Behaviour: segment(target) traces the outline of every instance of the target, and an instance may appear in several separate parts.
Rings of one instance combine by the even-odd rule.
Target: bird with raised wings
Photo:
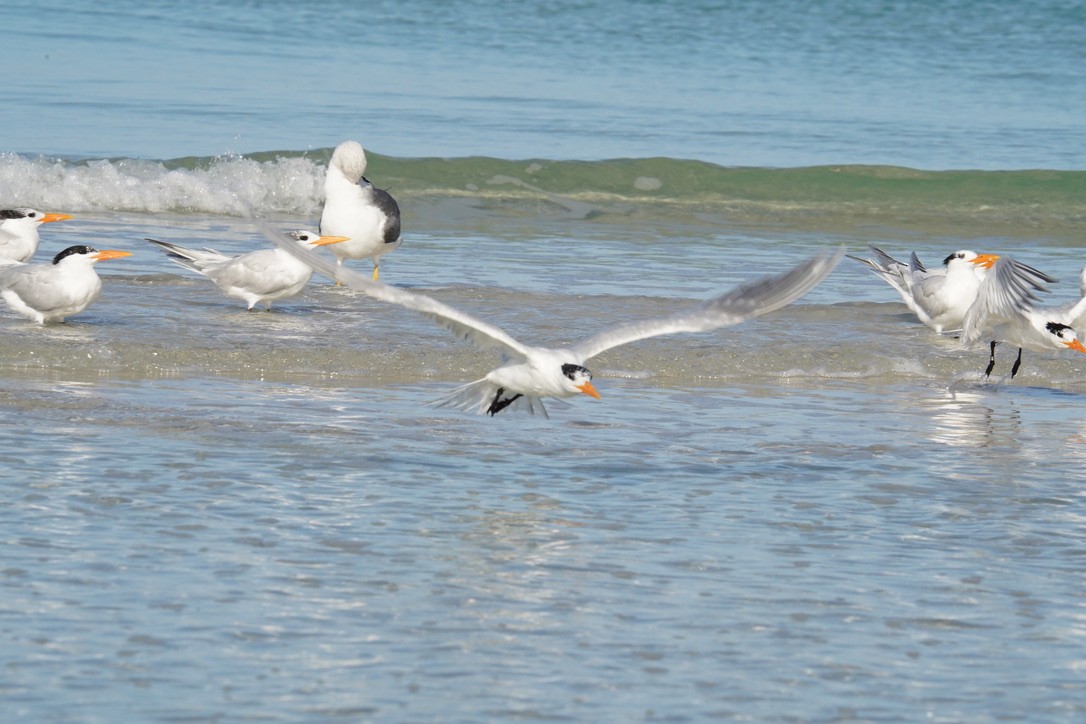
[[[853,259],[865,265],[897,291],[908,308],[927,326],[940,334],[959,331],[969,307],[974,301],[987,270],[1000,256],[992,254],[979,254],[970,250],[959,250],[951,253],[944,259],[942,268],[927,270],[914,253],[908,264],[898,261],[877,247],[871,246],[875,258],[867,259],[849,255]]]
[[[965,317],[961,337],[961,344],[969,345],[983,339],[990,341],[990,359],[984,375],[989,377],[995,365],[995,351],[997,343],[1004,342],[1018,347],[1018,355],[1011,369],[1011,379],[1017,374],[1021,365],[1023,349],[1040,352],[1052,350],[1071,349],[1086,354],[1086,350],[1071,324],[1077,311],[1075,305],[1058,308],[1036,307],[1037,293],[1048,291],[1044,284],[1054,282],[1053,278],[1004,256],[989,271]]]
[[[547,415],[542,398],[566,398],[581,394],[600,398],[585,362],[604,351],[640,340],[668,334],[702,332],[733,325],[784,307],[810,291],[835,268],[844,251],[823,252],[791,270],[746,284],[669,316],[626,323],[596,334],[568,347],[557,349],[529,346],[518,341],[499,328],[462,311],[424,295],[387,285],[336,265],[312,252],[277,241],[281,246],[313,266],[317,271],[379,300],[399,305],[418,312],[478,347],[501,352],[503,363],[480,379],[455,389],[435,402],[436,406],[494,415],[508,408]]]
[[[93,268],[96,262],[130,256],[131,252],[116,250],[100,250],[84,245],[75,245],[62,250],[50,262],[34,264],[6,261],[0,267],[0,296],[13,310],[30,318],[40,324],[63,321],[67,317],[83,311],[101,295],[101,279]]]
[[[175,264],[206,276],[227,296],[243,300],[250,311],[259,303],[263,303],[269,311],[273,302],[295,296],[302,292],[314,272],[309,265],[280,248],[262,249],[230,257],[213,249],[192,249],[168,242],[148,238],[144,240],[161,247]],[[286,233],[285,237],[304,247],[336,244],[345,241],[346,237],[322,236],[310,231],[299,230]]]
[[[331,249],[341,267],[346,259],[373,258],[373,280],[379,279],[379,257],[397,248],[401,240],[401,222],[399,205],[387,191],[377,188],[364,175],[368,164],[364,148],[357,141],[345,141],[335,148],[327,168],[324,184],[325,198],[320,221],[319,231],[321,235],[345,236],[348,240]]]
[[[40,243],[39,228],[42,224],[72,219],[71,215],[60,213],[46,213],[30,208],[0,209],[0,258],[20,262],[26,262],[34,255]]]

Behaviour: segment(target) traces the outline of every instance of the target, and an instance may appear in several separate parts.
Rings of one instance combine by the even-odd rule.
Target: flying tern
[[[67,247],[57,254],[51,262],[32,264],[8,261],[0,265],[0,297],[14,310],[41,324],[63,321],[65,317],[81,312],[99,297],[101,290],[101,280],[93,267],[96,262],[130,256],[131,252],[116,250],[98,250],[85,244]]]
[[[277,242],[320,272],[376,299],[412,309],[480,348],[499,351],[504,363],[480,379],[457,388],[435,402],[436,406],[494,415],[508,408],[547,415],[542,398],[565,398],[583,394],[599,398],[599,393],[591,381],[593,373],[584,365],[588,360],[609,349],[640,340],[668,334],[701,332],[737,324],[743,321],[784,307],[811,290],[831,272],[840,260],[844,250],[825,251],[789,271],[746,284],[669,316],[626,323],[598,333],[568,347],[557,349],[534,347],[521,343],[499,328],[462,311],[426,296],[388,285],[336,265],[312,252]]]
[[[163,248],[175,264],[206,276],[220,288],[227,296],[244,300],[250,311],[259,303],[264,303],[269,311],[273,302],[300,294],[314,273],[310,266],[281,248],[263,249],[234,256],[229,256],[208,248],[198,250],[159,240],[148,238],[144,240]],[[347,237],[335,236],[321,236],[311,231],[297,230],[284,235],[301,246],[324,246],[343,242]]]
[[[363,148],[357,141],[345,141],[335,148],[327,168],[324,184],[325,200],[320,221],[319,232],[325,235],[345,236],[349,240],[331,249],[341,267],[346,259],[373,258],[373,280],[379,279],[379,257],[397,248],[400,243],[401,223],[399,205],[387,191],[376,188],[364,175],[368,162]]]
[[[38,227],[42,224],[72,219],[71,215],[60,213],[46,213],[29,208],[0,209],[0,259],[6,259],[18,262],[26,262],[33,256],[39,246],[39,234]]]

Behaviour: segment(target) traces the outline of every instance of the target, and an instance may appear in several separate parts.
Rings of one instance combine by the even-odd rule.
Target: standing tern
[[[0,209],[0,258],[20,262],[27,262],[37,250],[39,243],[39,234],[38,227],[42,224],[72,219],[71,215],[60,213],[46,213],[29,208]]]
[[[419,312],[441,326],[481,348],[500,351],[504,362],[483,378],[457,388],[433,403],[438,407],[448,407],[492,416],[507,408],[547,414],[542,397],[565,398],[583,393],[599,399],[599,393],[591,383],[592,373],[584,366],[586,361],[609,349],[640,340],[668,334],[700,332],[733,325],[786,306],[812,289],[834,269],[843,254],[843,249],[823,252],[789,271],[743,285],[686,310],[664,317],[627,323],[596,334],[566,348],[550,349],[522,344],[499,328],[429,297],[371,280],[362,275],[335,265],[310,251],[277,242],[281,246],[313,266],[317,271],[379,300],[399,305]]]
[[[865,259],[850,255],[849,257],[864,264],[896,290],[910,310],[926,325],[938,333],[955,332],[960,330],[969,307],[974,301],[986,272],[999,259],[998,255],[977,253],[970,250],[954,251],[943,260],[943,269],[927,270],[913,253],[909,264],[898,261],[877,247],[871,246],[875,259]]]
[[[264,303],[269,311],[273,302],[300,294],[314,273],[310,266],[281,248],[263,249],[231,257],[209,248],[197,250],[150,238],[144,240],[163,248],[175,264],[206,276],[228,296],[244,300],[250,312],[257,303]],[[346,236],[321,236],[310,231],[300,230],[284,234],[302,247],[331,245],[346,241]]]
[[[336,147],[329,162],[324,183],[325,197],[319,228],[321,234],[348,237],[347,241],[333,248],[338,264],[342,266],[345,259],[373,258],[373,280],[379,279],[379,257],[395,249],[400,243],[401,222],[398,204],[387,191],[376,188],[364,175],[367,165],[367,159],[362,146],[356,141],[345,141]]]
[[[983,339],[990,340],[990,359],[984,375],[989,377],[995,365],[995,350],[997,342],[1004,342],[1019,347],[1018,355],[1011,371],[1012,380],[1020,368],[1023,348],[1040,352],[1068,348],[1086,354],[1086,347],[1078,340],[1076,332],[1070,323],[1074,319],[1075,307],[1039,308],[1033,304],[1038,300],[1036,292],[1048,291],[1042,284],[1056,280],[1027,266],[1016,263],[1008,257],[1003,257],[994,265],[982,284],[976,299],[965,317],[961,340],[964,346]]]
[[[0,296],[14,310],[43,325],[47,322],[62,322],[65,317],[81,312],[99,297],[101,290],[101,280],[93,268],[95,262],[131,256],[131,252],[116,250],[100,250],[84,245],[75,245],[67,248],[57,254],[51,262],[35,264],[7,261],[0,265]]]

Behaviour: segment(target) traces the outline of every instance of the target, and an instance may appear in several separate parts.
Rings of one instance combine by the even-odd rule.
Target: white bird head
[[[334,244],[348,240],[350,237],[340,236],[322,236],[318,233],[306,230],[295,230],[287,233],[287,236],[297,241],[303,248],[311,246],[322,246]]]
[[[71,215],[60,213],[46,213],[30,208],[20,208],[0,210],[0,225],[7,226],[16,226],[24,224],[35,227],[41,224],[72,219]]]
[[[52,265],[84,263],[89,265],[101,261],[131,256],[132,252],[117,250],[100,250],[84,245],[74,245],[63,250],[56,255],[52,261]]]
[[[352,183],[358,183],[365,173],[367,166],[367,160],[363,147],[357,141],[345,141],[336,147],[330,160],[330,165],[336,168]]]
[[[562,365],[562,373],[569,381],[571,389],[571,394],[578,392],[589,395],[597,399],[602,398],[591,382],[592,374],[587,368],[574,364],[566,363]]]
[[[1079,352],[1086,353],[1086,347],[1077,338],[1077,334],[1073,328],[1066,324],[1050,321],[1044,326],[1048,333],[1052,335],[1057,345],[1062,345]]]
[[[980,269],[990,269],[995,263],[999,259],[999,255],[989,254],[979,254],[971,250],[959,250],[950,254],[944,259],[943,264],[949,269],[952,264],[957,265],[973,265]]]

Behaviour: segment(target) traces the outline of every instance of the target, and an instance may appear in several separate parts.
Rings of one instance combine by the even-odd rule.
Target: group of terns
[[[733,325],[787,306],[817,286],[838,265],[844,249],[823,251],[790,270],[748,283],[669,316],[625,323],[559,349],[527,346],[497,327],[425,295],[380,282],[379,258],[400,245],[400,209],[391,195],[365,179],[367,160],[361,144],[348,140],[335,148],[325,173],[325,198],[318,231],[298,230],[282,235],[258,220],[259,228],[276,246],[231,257],[211,249],[192,249],[162,240],[148,239],[180,266],[208,277],[225,295],[243,300],[250,309],[299,294],[316,271],[376,299],[414,310],[480,348],[499,351],[503,362],[483,378],[457,388],[437,401],[435,405],[493,415],[507,409],[547,414],[542,398],[566,398],[581,394],[600,398],[585,362],[609,349],[656,336],[707,331]],[[1038,350],[1069,348],[1086,353],[1074,330],[1086,320],[1086,269],[1083,275],[1083,299],[1064,308],[1038,309],[1034,303],[1053,278],[1007,257],[961,251],[949,255],[941,268],[928,270],[914,254],[906,265],[873,246],[874,259],[858,259],[893,287],[920,320],[940,334],[955,333],[966,345],[985,338],[991,345],[990,375],[997,341],[1020,347],[1011,377],[1019,370],[1022,348]],[[22,208],[0,211],[0,296],[14,310],[43,325],[80,312],[98,298],[102,284],[93,267],[99,261],[130,256],[128,251],[96,249],[82,245],[67,247],[47,263],[28,263],[39,245],[39,225],[69,219],[69,215]],[[373,275],[361,275],[343,265],[346,259],[373,259]],[[326,245],[334,253],[335,263],[314,251]]]
[[[918,319],[937,333],[958,336],[964,347],[985,339],[991,346],[985,377],[994,370],[996,344],[1002,342],[1018,347],[1018,355],[1011,369],[1011,379],[1020,371],[1023,348],[1039,352],[1068,349],[1086,353],[1076,331],[1086,325],[1086,268],[1081,272],[1079,299],[1060,306],[1040,308],[1038,293],[1049,291],[1045,285],[1056,282],[1051,276],[1007,256],[977,253],[971,250],[956,250],[944,259],[942,267],[929,270],[913,252],[908,263],[899,261],[872,245],[873,258],[849,257],[865,265],[897,291],[903,301]]]

